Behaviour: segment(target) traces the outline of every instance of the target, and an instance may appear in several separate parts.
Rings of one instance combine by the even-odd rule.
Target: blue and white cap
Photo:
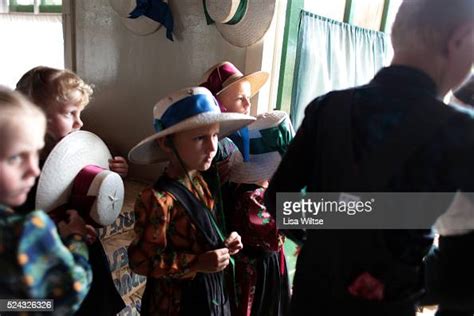
[[[139,164],[148,164],[166,161],[167,157],[158,145],[156,139],[179,132],[196,128],[216,123],[219,123],[220,127],[219,139],[224,137],[245,126],[255,121],[255,118],[250,116],[239,113],[221,113],[220,109],[216,100],[212,94],[208,89],[201,87],[192,87],[179,90],[170,94],[162,99],[154,106],[153,115],[153,125],[156,133],[148,137],[132,148],[128,156],[131,162]]]

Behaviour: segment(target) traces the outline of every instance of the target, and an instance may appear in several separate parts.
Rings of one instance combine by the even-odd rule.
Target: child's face
[[[2,130],[2,134],[0,145],[0,203],[10,206],[18,206],[24,203],[31,188],[35,183],[35,178],[41,173],[38,164],[38,157],[39,151],[44,147],[44,137],[45,129],[44,122],[37,118],[31,117],[21,118],[21,120],[17,119],[8,127],[4,128],[5,134]]]
[[[234,112],[241,113],[249,115],[251,105],[250,101],[251,91],[251,87],[250,82],[244,80],[233,85],[224,91],[216,97],[220,104],[226,108],[230,112]]]
[[[213,159],[216,154],[217,148],[219,128],[219,124],[215,123],[215,124],[205,126],[190,130],[177,133],[173,136],[173,142],[176,149],[187,169],[187,171],[195,171],[193,170],[203,171],[207,170],[211,165]]]
[[[48,121],[47,126],[48,133],[54,140],[58,141],[70,133],[75,131],[80,130],[83,125],[83,123],[80,118],[81,112],[85,108],[77,104],[71,103],[64,104],[51,105],[47,112],[47,117]]]

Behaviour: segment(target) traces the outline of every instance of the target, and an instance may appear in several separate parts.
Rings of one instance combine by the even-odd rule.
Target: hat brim
[[[144,139],[130,150],[128,157],[131,162],[138,164],[149,164],[167,161],[168,157],[161,149],[156,141],[157,139],[182,131],[188,130],[215,123],[219,123],[220,127],[219,138],[220,139],[253,122],[256,119],[247,115],[236,113],[211,113],[207,112],[193,116],[159,132]]]
[[[119,17],[123,25],[134,34],[143,36],[151,34],[157,31],[161,26],[161,24],[147,17],[143,16],[134,19],[128,18],[129,14],[136,6],[136,0],[109,0],[109,3],[113,9]],[[167,0],[164,1],[167,2]]]
[[[276,110],[271,112],[262,113],[256,116],[256,121],[255,121],[248,126],[249,131],[250,130],[257,130],[269,128],[277,126],[284,120],[289,118],[287,113],[283,111]],[[294,135],[294,131],[292,130],[292,131]],[[290,126],[292,128],[291,123]]]
[[[52,210],[66,203],[71,193],[74,179],[79,172],[87,165],[95,165],[109,170],[109,159],[113,157],[105,144],[99,137],[92,133],[85,131],[76,131],[66,136],[56,145],[48,156],[43,166],[38,182],[35,205],[37,209],[41,209],[47,212]]]
[[[238,47],[247,47],[256,43],[264,37],[272,22],[275,10],[275,0],[253,0],[248,2],[248,6],[245,15],[239,23],[233,25],[216,23],[216,27],[223,37],[230,43]]]
[[[161,24],[148,18],[149,17],[141,16],[135,19],[120,17],[122,24],[129,30],[133,33],[137,35],[146,36],[144,35],[149,35],[156,32],[161,26]]]
[[[231,170],[229,180],[229,182],[251,184],[258,184],[266,180],[270,180],[281,161],[281,156],[277,151],[255,155],[250,155],[250,158],[248,162],[243,162],[240,153],[233,153],[231,160],[235,156],[237,157],[236,161],[233,161],[231,165]]]
[[[228,85],[218,92],[217,91],[216,96],[220,95],[221,94],[230,88],[238,83],[243,81],[247,81],[250,83],[251,87],[251,93],[250,97],[252,97],[257,94],[263,85],[267,82],[269,75],[269,73],[262,71],[256,71],[258,72],[251,73],[240,77]]]

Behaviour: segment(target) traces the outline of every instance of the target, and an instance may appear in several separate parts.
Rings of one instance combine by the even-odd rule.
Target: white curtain
[[[367,83],[381,67],[388,64],[393,55],[389,37],[383,33],[365,29],[356,26],[322,17],[302,10],[298,38],[297,53],[292,95],[291,112],[292,123],[295,127],[299,126],[304,116],[304,111],[306,107],[314,98],[330,91],[347,88]]]
[[[61,15],[52,15],[42,14],[38,15],[30,14],[11,14],[0,14],[0,37],[1,41],[0,54],[0,84],[11,88],[15,87],[16,83],[25,72],[34,67],[40,65],[48,66],[58,68],[64,68],[64,46],[62,20]]]

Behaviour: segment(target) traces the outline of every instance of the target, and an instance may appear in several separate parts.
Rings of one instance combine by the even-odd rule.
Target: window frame
[[[46,4],[46,0],[35,0],[33,4],[28,5],[24,5],[18,4],[17,0],[10,0],[8,6],[9,13],[23,13],[40,14],[49,13],[58,14],[62,14],[62,5],[56,5]]]
[[[276,109],[290,113],[293,84],[294,71],[297,45],[297,40],[299,25],[300,14],[303,9],[304,11],[304,0],[288,0],[287,6],[287,10],[281,58],[279,76],[279,80],[277,96]],[[378,31],[386,33],[387,31],[388,14],[390,9],[391,0],[384,0],[384,3],[380,25]],[[353,0],[346,0],[342,22],[352,24],[352,12],[353,14],[355,4]]]

